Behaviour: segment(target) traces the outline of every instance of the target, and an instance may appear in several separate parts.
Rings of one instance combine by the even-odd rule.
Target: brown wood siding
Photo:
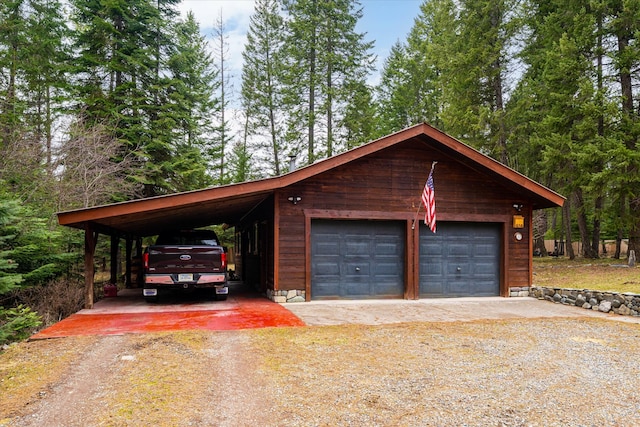
[[[501,288],[501,295],[508,295],[509,286],[529,286],[530,280],[529,247],[526,242],[529,233],[530,223],[525,221],[526,228],[520,230],[526,239],[516,244],[511,219],[515,211],[512,205],[516,202],[525,204],[524,212],[530,213],[527,202],[489,177],[469,168],[443,153],[429,147],[423,142],[410,140],[339,167],[277,191],[275,205],[279,206],[277,230],[279,252],[276,283],[277,289],[306,289],[307,282],[309,231],[305,213],[313,217],[319,212],[324,212],[323,217],[350,218],[385,218],[411,221],[419,207],[421,193],[433,161],[437,161],[434,174],[437,212],[438,220],[504,222],[505,228],[503,255],[502,270],[503,282]],[[415,256],[407,250],[407,266],[412,270],[406,272],[407,281],[406,298],[413,298],[416,294]],[[413,248],[416,240],[408,234],[407,248]],[[287,200],[291,196],[298,196],[302,199],[295,205]],[[424,217],[424,210],[420,208],[419,221]]]

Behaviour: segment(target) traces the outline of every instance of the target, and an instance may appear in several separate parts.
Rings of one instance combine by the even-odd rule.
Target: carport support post
[[[85,287],[85,308],[89,309],[93,308],[94,301],[94,257],[97,240],[97,233],[94,232],[90,224],[87,223],[85,227],[85,252],[84,265]]]
[[[132,255],[133,241],[131,237],[127,235],[126,239],[125,254],[125,288],[129,288],[133,287],[131,282],[132,274]]]
[[[110,253],[110,284],[117,284],[118,266],[118,258],[119,244],[120,240],[118,235],[111,235],[111,239],[110,246],[111,244]]]

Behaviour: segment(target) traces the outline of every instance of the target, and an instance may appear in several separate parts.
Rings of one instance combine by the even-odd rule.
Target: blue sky
[[[372,82],[378,82],[378,73],[392,46],[398,40],[405,41],[407,34],[413,25],[414,19],[418,16],[420,6],[424,0],[361,0],[363,15],[358,25],[358,31],[367,33],[366,41],[375,41],[374,51],[378,59],[377,66],[378,70],[372,78]],[[188,10],[192,10],[205,36],[210,37],[212,33],[211,27],[221,14],[225,24],[229,47],[228,62],[232,73],[237,78],[240,73],[242,61],[241,55],[243,48],[250,17],[254,9],[254,0],[183,0],[180,9],[184,15]]]

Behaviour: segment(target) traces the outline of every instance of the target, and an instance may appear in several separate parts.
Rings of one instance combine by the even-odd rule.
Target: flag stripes
[[[435,191],[433,177],[433,165],[432,167],[425,185],[422,194],[422,201],[424,205],[425,209],[425,216],[424,220],[426,226],[427,224],[433,233],[436,233],[436,216],[435,195]]]

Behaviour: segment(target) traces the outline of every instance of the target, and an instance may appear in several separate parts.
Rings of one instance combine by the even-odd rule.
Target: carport
[[[134,242],[137,242],[136,250],[141,250],[141,241],[143,237],[157,235],[161,230],[202,227],[215,224],[233,224],[262,203],[272,195],[274,182],[270,179],[250,183],[219,187],[108,205],[59,213],[58,218],[61,225],[84,230],[85,251],[84,268],[86,297],[85,308],[93,308],[94,282],[94,254],[99,235],[110,236],[111,246],[110,283],[117,283],[117,259],[116,252],[121,238],[126,240],[126,260],[125,285],[132,286],[132,263]]]

